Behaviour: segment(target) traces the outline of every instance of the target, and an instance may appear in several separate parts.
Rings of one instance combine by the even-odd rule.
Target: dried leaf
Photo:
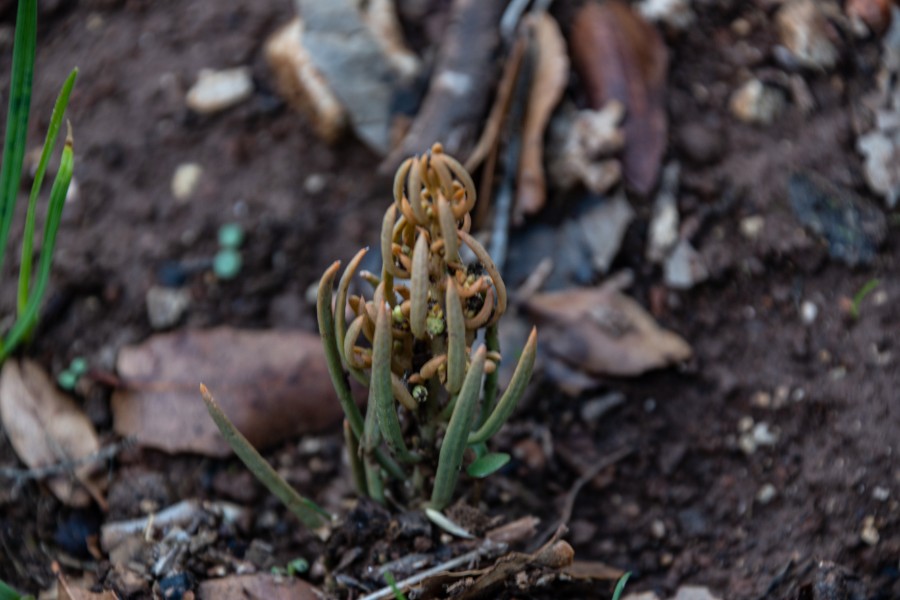
[[[308,583],[295,577],[283,577],[265,573],[244,575],[235,575],[217,579],[210,579],[201,583],[198,590],[198,600],[241,599],[293,600],[318,600],[327,597]]]
[[[537,50],[537,55],[522,136],[522,147],[519,165],[516,211],[520,214],[529,215],[537,213],[543,206],[546,198],[546,188],[543,161],[544,134],[552,112],[561,99],[568,80],[569,62],[564,39],[556,21],[548,13],[540,13],[531,23]]]
[[[100,592],[93,592],[83,587],[84,583],[80,583],[75,581],[69,581],[61,572],[57,574],[57,596],[58,600],[117,600],[118,596],[112,590],[104,590]]]
[[[622,102],[626,108],[623,172],[628,184],[641,194],[648,194],[657,182],[666,145],[667,135],[667,122],[665,100],[667,68],[667,50],[657,30],[621,0],[611,0],[603,3],[588,2],[576,16],[571,33],[571,46],[573,62],[585,85],[592,108],[599,109],[612,99]]]
[[[60,463],[79,461],[97,452],[100,446],[97,434],[92,424],[72,399],[60,391],[39,365],[29,361],[6,360],[0,378],[0,419],[18,456],[30,468],[39,468]],[[74,478],[62,476],[46,481],[57,499],[70,506],[83,508],[89,504],[93,495],[102,503],[97,486],[90,478],[94,465],[84,465],[74,470]]]
[[[581,561],[575,560],[572,564],[565,568],[563,572],[574,579],[600,581],[616,581],[624,575],[624,571],[611,566],[605,563],[597,561]]]
[[[341,409],[331,385],[320,337],[303,332],[243,331],[224,327],[208,330],[183,331],[155,336],[140,345],[123,348],[119,354],[117,368],[126,387],[113,395],[114,430],[121,435],[134,436],[139,444],[171,452],[192,452],[219,457],[228,456],[231,451],[197,396],[196,387],[201,381],[216,387],[218,403],[240,431],[258,448],[269,446],[296,434],[322,430],[341,421]]]
[[[619,291],[620,283],[610,282],[598,288],[579,288],[533,296],[526,302],[526,308],[546,324],[541,327],[542,341],[551,353],[589,373],[612,376],[635,376],[650,370],[665,367],[688,359],[692,352],[690,347],[679,335],[661,328],[639,304]]]

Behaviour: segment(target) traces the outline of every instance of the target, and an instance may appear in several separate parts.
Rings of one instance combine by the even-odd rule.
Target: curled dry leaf
[[[586,3],[575,18],[570,39],[573,62],[583,81],[592,108],[599,109],[610,100],[617,100],[626,107],[625,144],[623,155],[623,173],[628,184],[641,194],[649,193],[656,184],[666,147],[667,125],[665,98],[668,56],[666,48],[658,32],[628,5],[620,0],[611,0],[601,4],[593,1]]]
[[[39,365],[29,361],[6,360],[0,378],[0,419],[19,458],[31,469],[69,462],[74,463],[98,452],[100,446],[97,434],[88,418],[71,398],[60,391]],[[98,486],[104,479],[90,480],[95,465],[82,465],[74,470],[74,477],[62,476],[46,481],[54,494],[61,502],[74,507],[86,507],[94,496],[103,505]]]
[[[533,296],[525,304],[527,310],[544,322],[541,326],[542,344],[553,354],[589,373],[610,376],[635,376],[651,370],[665,367],[689,359],[692,353],[690,346],[677,334],[663,329],[637,302],[621,293],[619,283],[611,281],[601,286],[593,288],[579,288]]]
[[[322,430],[339,422],[341,410],[330,382],[320,337],[303,332],[243,331],[224,327],[200,331],[184,331],[154,336],[141,345],[122,348],[116,365],[126,388],[113,394],[112,405],[115,432],[125,436],[134,436],[139,444],[171,452],[194,452],[221,458],[232,452],[196,395],[199,382],[215,385],[219,404],[238,429],[257,447],[269,446],[295,434]]]
[[[544,134],[552,112],[562,97],[568,78],[569,62],[564,39],[556,21],[548,13],[541,13],[530,22],[537,50],[537,55],[522,136],[522,147],[519,165],[516,213],[526,215],[535,214],[543,207],[546,195],[546,188],[543,164],[543,146]]]

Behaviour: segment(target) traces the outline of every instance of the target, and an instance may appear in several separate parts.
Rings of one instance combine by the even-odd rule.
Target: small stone
[[[678,147],[685,153],[687,159],[696,165],[703,166],[717,163],[723,156],[724,141],[721,129],[698,122],[691,122],[679,128],[677,136]]]
[[[306,177],[303,184],[304,190],[311,195],[315,195],[321,192],[325,189],[327,182],[326,177],[319,173],[313,173]]]
[[[677,590],[676,594],[672,600],[721,600],[711,593],[708,588],[700,586],[686,585],[687,586],[682,586]]]
[[[884,487],[880,486],[876,486],[872,492],[872,498],[878,501],[883,502],[887,501],[890,497],[890,490]]]
[[[740,436],[738,440],[738,445],[742,452],[748,456],[754,454],[757,448],[757,445],[753,438],[752,434],[746,433]]]
[[[740,221],[739,228],[741,234],[747,239],[751,241],[757,239],[759,235],[762,231],[765,225],[765,217],[758,215],[746,217]]]
[[[814,323],[818,314],[818,308],[816,304],[810,301],[804,301],[801,306],[801,310],[800,311],[803,324],[808,326]]]
[[[784,95],[780,90],[764,84],[759,79],[751,79],[734,92],[729,103],[730,109],[733,115],[742,121],[749,123],[765,125],[771,124],[784,109],[786,102]]]
[[[751,33],[752,29],[752,25],[747,19],[739,18],[731,23],[731,29],[737,36],[741,37],[745,37]]]
[[[756,500],[762,505],[767,505],[777,496],[777,489],[770,483],[765,483],[758,491],[756,495]]]
[[[778,439],[777,435],[769,429],[769,425],[763,421],[755,425],[752,431],[753,439],[757,446],[771,446],[775,445]]]
[[[655,200],[653,212],[648,233],[648,242],[646,256],[651,262],[660,263],[667,257],[678,242],[679,215],[676,195],[678,186],[680,169],[677,163],[672,163],[664,168],[660,190]]]
[[[587,401],[582,405],[580,413],[583,420],[587,422],[593,423],[600,419],[603,415],[625,402],[625,394],[618,392],[611,392],[602,396]]]
[[[196,163],[185,163],[178,166],[175,171],[171,184],[172,193],[175,199],[181,202],[185,201],[191,198],[195,192],[203,171],[202,167]]]
[[[655,539],[662,539],[666,536],[667,530],[665,525],[663,521],[659,519],[655,519],[651,524],[651,533]]]
[[[201,114],[212,114],[229,108],[249,98],[253,92],[253,84],[250,69],[245,66],[221,71],[201,70],[197,81],[188,92],[186,101],[189,108]]]
[[[753,428],[754,422],[753,418],[749,416],[744,416],[739,419],[738,424],[738,431],[742,433],[749,432]]]
[[[878,530],[875,526],[875,519],[872,515],[864,517],[863,526],[860,535],[860,539],[865,543],[871,546],[877,545],[880,540],[880,535]]]
[[[633,594],[629,594],[621,599],[623,600],[660,600],[658,596],[654,592],[648,591],[640,593]]]
[[[751,404],[760,408],[770,408],[772,404],[772,396],[767,392],[763,391],[759,391],[754,393],[751,399]],[[752,426],[752,418],[751,423],[746,429],[742,429],[741,431],[748,431]],[[739,428],[741,423],[739,421]]]
[[[664,280],[667,286],[673,289],[689,289],[698,283],[705,281],[709,276],[708,270],[701,254],[695,250],[688,240],[680,239],[674,249],[665,262],[664,269]]]
[[[180,288],[176,289],[158,286],[153,286],[148,291],[145,298],[148,317],[151,327],[156,330],[166,329],[176,325],[191,303],[190,292],[186,289]]]
[[[659,22],[678,30],[684,30],[691,26],[694,22],[696,17],[692,9],[690,0],[642,0],[637,7],[642,16],[648,20],[655,23]]]
[[[829,36],[835,34],[826,14],[825,6],[832,2],[817,0],[788,0],[777,13],[776,22],[782,43],[800,65],[816,69],[825,70],[832,68],[836,64],[839,54]]]

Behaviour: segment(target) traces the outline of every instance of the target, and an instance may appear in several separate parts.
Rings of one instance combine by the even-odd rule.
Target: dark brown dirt
[[[660,289],[661,275],[642,261],[649,202],[635,201],[639,215],[616,265],[632,267],[638,275],[635,295],[647,306],[655,297],[659,320],[691,341],[697,357],[685,368],[607,384],[577,401],[543,387],[496,442],[499,447],[515,448],[515,461],[484,492],[489,512],[513,517],[535,513],[550,524],[559,514],[559,501],[579,475],[578,467],[627,447],[635,451],[586,487],[575,504],[569,537],[580,559],[599,560],[635,572],[628,589],[671,594],[682,582],[706,585],[724,599],[807,599],[822,560],[860,578],[868,599],[900,598],[900,490],[897,346],[900,250],[894,226],[872,267],[851,270],[831,260],[821,244],[800,231],[787,199],[786,181],[794,170],[811,169],[867,197],[850,119],[851,110],[873,85],[877,43],[848,47],[836,73],[806,76],[818,109],[808,118],[792,106],[769,128],[739,124],[727,110],[728,97],[748,69],[772,69],[773,18],[754,3],[696,2],[702,17],[689,33],[669,37],[670,158],[683,162],[681,216],[700,225],[696,243],[712,267],[712,280],[684,294]],[[244,271],[236,281],[222,284],[200,272],[188,280],[194,301],[181,327],[233,326],[314,329],[314,314],[304,295],[325,265],[371,242],[389,193],[389,182],[374,176],[377,158],[351,140],[329,148],[316,139],[309,124],[281,104],[260,51],[266,36],[291,16],[292,2],[83,2],[61,4],[42,18],[31,139],[35,148],[43,133],[58,85],[72,65],[82,68],[68,117],[75,127],[78,195],[65,212],[50,295],[37,341],[27,351],[56,374],[75,356],[86,356],[95,369],[112,370],[116,349],[151,335],[143,297],[167,262],[207,259],[215,252],[217,226],[234,219],[247,230]],[[279,565],[299,555],[312,560],[323,550],[234,464],[129,450],[109,472],[114,516],[131,516],[142,500],[164,505],[188,497],[231,499],[255,508],[258,523],[230,549],[242,554],[254,537],[272,544]],[[18,494],[0,490],[0,579],[33,591],[49,584],[50,560],[83,552],[84,533],[94,532],[103,515],[64,510],[45,489],[29,484]],[[347,489],[340,470],[337,433],[270,453],[302,491],[333,506]],[[190,114],[182,99],[200,69],[250,65],[258,88],[252,99],[217,116]],[[197,161],[205,169],[198,193],[186,203],[175,202],[169,187],[176,165]],[[579,417],[582,403],[609,390],[625,393],[626,402],[594,423]],[[105,433],[110,428],[105,394],[87,397],[86,410]],[[844,302],[874,277],[881,283],[850,319]],[[8,14],[2,24],[0,66],[8,74],[12,26]],[[753,241],[740,234],[740,221],[749,215],[765,218],[760,236]],[[0,466],[21,466],[0,430]],[[740,16],[752,23],[754,32],[741,42],[730,26]],[[800,313],[805,300],[819,307],[815,321],[805,326]],[[324,190],[310,194],[303,185],[310,175],[325,176]],[[746,446],[754,430],[771,434],[771,445]],[[0,292],[0,314],[10,314],[12,290]],[[861,535],[868,522],[878,531],[878,543],[866,543]],[[12,281],[13,266],[5,265],[1,280]]]

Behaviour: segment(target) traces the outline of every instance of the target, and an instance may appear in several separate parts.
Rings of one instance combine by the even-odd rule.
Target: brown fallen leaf
[[[592,109],[602,108],[610,99],[622,102],[626,108],[623,172],[627,183],[641,194],[648,194],[656,184],[667,142],[667,121],[665,99],[668,57],[666,48],[657,30],[621,0],[610,0],[601,4],[594,1],[587,2],[578,13],[573,24],[570,40],[573,62],[584,83]]]
[[[569,62],[564,39],[557,22],[547,13],[542,13],[533,18],[530,23],[537,49],[537,55],[522,135],[522,147],[519,163],[516,208],[517,215],[529,215],[537,213],[545,204],[546,188],[543,161],[544,134],[552,112],[561,99],[568,80]]]
[[[192,452],[218,457],[228,456],[231,451],[208,414],[196,390],[200,382],[216,386],[221,407],[242,433],[257,447],[269,446],[296,434],[323,430],[340,422],[341,410],[331,384],[319,336],[299,331],[246,331],[222,327],[208,330],[190,330],[154,336],[142,344],[123,348],[118,355],[117,369],[126,387],[113,395],[112,404],[115,431],[124,436],[133,436],[139,444],[173,453]]]
[[[0,379],[0,420],[18,456],[29,468],[34,469],[62,463],[76,463],[98,452],[100,446],[97,434],[89,419],[70,397],[62,393],[39,365],[26,359],[20,362],[10,359],[5,362]],[[55,497],[68,506],[87,507],[93,496],[103,507],[104,503],[99,487],[103,479],[93,481],[90,477],[96,465],[83,464],[74,468],[72,476],[60,476],[46,480]]]
[[[308,583],[298,578],[278,576],[266,573],[257,573],[245,575],[233,575],[218,579],[206,580],[199,585],[198,594],[198,600],[320,600],[327,597]]]
[[[649,370],[661,368],[687,360],[693,352],[686,341],[676,334],[661,328],[652,317],[637,302],[621,293],[621,283],[614,279],[601,286],[592,288],[579,288],[532,296],[524,305],[541,322],[541,343],[553,354],[589,373],[610,376],[637,376]]]

